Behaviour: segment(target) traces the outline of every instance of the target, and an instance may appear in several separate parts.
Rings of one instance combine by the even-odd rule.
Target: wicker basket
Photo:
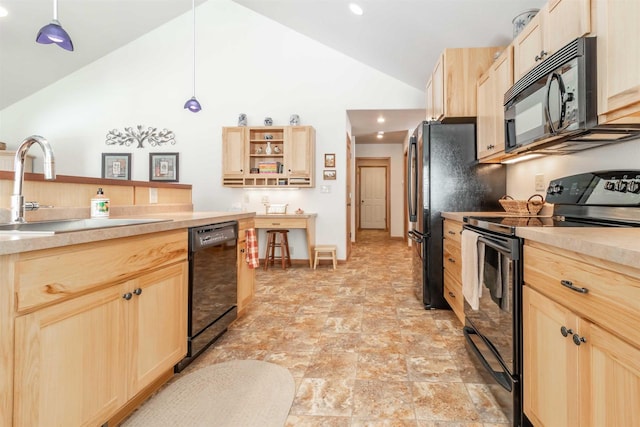
[[[499,202],[506,212],[513,214],[524,215],[537,215],[542,209],[544,205],[544,198],[539,194],[535,194],[527,200],[514,200],[511,196],[506,195],[499,199]],[[541,200],[534,200],[534,198],[538,198]]]
[[[288,204],[265,204],[266,212],[266,214],[286,214],[286,212]]]

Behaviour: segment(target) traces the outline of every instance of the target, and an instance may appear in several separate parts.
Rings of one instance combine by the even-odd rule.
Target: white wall
[[[545,189],[550,180],[579,173],[612,169],[640,169],[640,139],[595,148],[569,155],[555,156],[548,156],[510,165],[507,166],[507,193],[517,199],[526,199],[535,193],[539,193],[545,196],[545,192],[535,191],[534,179],[536,174],[544,174]]]
[[[393,237],[404,237],[404,223],[403,219],[404,211],[404,161],[404,153],[402,144],[355,144],[355,158],[367,157],[384,158],[390,158],[390,235]]]
[[[263,196],[267,195],[272,203],[289,202],[291,207],[318,213],[316,234],[318,241],[338,244],[338,258],[345,258],[345,149],[346,109],[411,109],[424,107],[424,93],[228,0],[210,0],[197,8],[197,96],[204,109],[195,115],[183,109],[183,104],[192,94],[191,11],[77,72],[0,112],[0,139],[14,149],[28,135],[41,134],[53,145],[59,174],[98,177],[101,172],[101,152],[132,152],[132,179],[148,180],[148,152],[180,152],[180,182],[192,184],[195,210],[258,209]],[[249,125],[262,125],[264,117],[271,116],[275,125],[287,124],[290,113],[300,114],[301,123],[314,126],[317,132],[316,155],[316,188],[296,191],[277,190],[265,191],[222,188],[221,183],[221,126],[236,126],[239,113],[247,113]],[[170,129],[175,132],[177,145],[161,147],[117,147],[105,145],[105,136],[109,130],[139,125]],[[331,193],[321,193],[318,184],[322,182],[323,153],[336,153],[337,180],[331,182]],[[307,257],[302,233],[294,232],[289,243],[294,249],[293,258]],[[35,170],[43,170],[39,159]],[[35,148],[29,154],[39,154]]]

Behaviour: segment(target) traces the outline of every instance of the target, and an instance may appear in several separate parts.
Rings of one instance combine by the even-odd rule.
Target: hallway
[[[296,381],[296,395],[286,426],[379,426],[470,427],[507,426],[505,418],[466,354],[460,323],[451,311],[425,311],[414,295],[409,270],[411,252],[401,240],[388,240],[385,232],[374,230],[360,231],[350,261],[338,265],[336,272],[325,263],[314,270],[300,264],[288,269],[256,270],[256,298],[245,314],[229,330],[226,334],[189,367],[189,371],[210,364],[235,359],[260,359],[288,367]]]

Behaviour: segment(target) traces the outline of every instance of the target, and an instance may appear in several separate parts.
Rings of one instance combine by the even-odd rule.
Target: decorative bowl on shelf
[[[276,145],[275,147],[274,145],[273,151],[275,154],[279,154],[281,151],[280,147]]]

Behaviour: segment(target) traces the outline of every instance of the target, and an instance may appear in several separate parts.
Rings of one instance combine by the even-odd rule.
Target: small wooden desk
[[[313,248],[315,245],[315,219],[318,214],[312,213],[307,213],[303,214],[271,214],[255,215],[255,229],[305,229],[306,233],[307,247],[309,259],[309,267],[313,269]]]

